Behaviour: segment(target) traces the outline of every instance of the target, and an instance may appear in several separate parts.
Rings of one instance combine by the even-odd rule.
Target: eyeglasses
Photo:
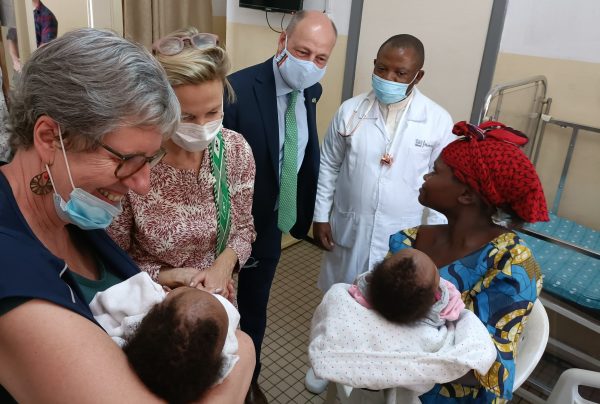
[[[219,42],[219,39],[217,35],[210,33],[199,33],[194,35],[185,37],[168,36],[158,40],[153,44],[152,49],[157,52],[167,56],[172,56],[180,53],[185,47],[185,41],[188,41],[193,48],[200,49],[208,47],[217,46]]]
[[[167,154],[166,150],[161,147],[155,155],[148,157],[141,153],[130,154],[124,155],[116,151],[104,143],[99,143],[100,146],[121,160],[114,173],[115,177],[121,180],[125,179],[133,175],[143,168],[145,164],[149,164],[150,167],[154,167]]]

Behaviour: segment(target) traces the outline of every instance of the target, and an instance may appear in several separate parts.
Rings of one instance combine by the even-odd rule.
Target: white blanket
[[[147,273],[142,272],[101,292],[97,293],[90,304],[90,308],[96,320],[121,348],[125,343],[125,338],[134,331],[147,313],[154,305],[163,301],[166,295],[161,285],[155,283]],[[223,379],[227,377],[239,359],[237,354],[238,344],[235,334],[240,319],[240,315],[236,308],[226,299],[219,295],[214,295],[223,305],[227,313],[229,322],[227,334],[222,354],[224,360],[219,379],[217,383],[221,383]],[[164,349],[171,349],[169,346]]]
[[[390,323],[375,312],[358,304],[348,292],[349,284],[335,284],[330,288],[317,308],[313,317],[309,349],[309,358],[316,375],[321,378],[357,388],[366,388],[376,390],[397,387],[407,388],[421,394],[431,389],[434,384],[452,381],[464,375],[471,369],[486,374],[496,358],[496,350],[484,325],[472,312],[464,309],[458,320],[437,328],[421,322],[411,326],[401,326]]]

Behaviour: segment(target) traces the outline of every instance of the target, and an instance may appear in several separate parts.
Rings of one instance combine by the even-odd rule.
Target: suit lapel
[[[308,154],[310,158],[312,152],[313,146],[313,142],[316,138],[315,136],[311,136],[311,134],[316,133],[316,127],[312,124],[316,122],[315,113],[316,115],[316,107],[317,97],[314,97],[312,93],[309,89],[304,89],[305,106],[307,113],[307,118],[308,132],[309,136],[307,146],[306,145],[305,158]],[[318,141],[317,146],[318,148]]]
[[[257,104],[262,118],[265,140],[270,157],[272,167],[279,182],[279,129],[276,90],[272,67],[272,58],[264,62],[261,70],[255,81],[254,90]]]

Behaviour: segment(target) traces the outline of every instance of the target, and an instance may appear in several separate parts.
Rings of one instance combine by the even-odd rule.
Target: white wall
[[[492,6],[492,0],[462,0],[459,7],[456,2],[448,2],[436,0],[409,0],[397,1],[368,1],[364,2],[356,72],[354,94],[370,90],[373,61],[380,45],[388,38],[395,34],[406,33],[416,36],[425,44],[425,75],[418,87],[428,96],[448,110],[454,121],[468,120],[470,116],[484,48]]]
[[[600,0],[513,0],[509,2],[500,50],[502,52],[523,55],[572,60],[600,63]]]
[[[326,10],[336,25],[339,35],[348,35],[351,4],[352,0],[304,0],[303,7],[306,10]],[[239,7],[239,0],[227,0],[226,13],[228,23],[238,23],[267,26],[264,11],[254,9]],[[278,29],[281,19],[281,13],[269,13],[269,21],[274,28]],[[223,12],[223,4],[218,5],[215,9],[215,3],[219,0],[213,0],[213,15],[221,15],[214,13]],[[289,15],[284,18],[284,28],[286,22],[289,21]]]

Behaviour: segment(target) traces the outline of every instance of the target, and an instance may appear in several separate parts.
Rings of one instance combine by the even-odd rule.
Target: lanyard
[[[231,218],[230,216],[231,204],[229,196],[229,190],[227,182],[227,171],[225,153],[225,145],[223,140],[222,131],[220,130],[210,147],[210,155],[211,159],[212,173],[215,179],[214,188],[214,196],[217,215],[217,233],[216,256],[220,255],[225,248],[228,240],[231,226]]]

